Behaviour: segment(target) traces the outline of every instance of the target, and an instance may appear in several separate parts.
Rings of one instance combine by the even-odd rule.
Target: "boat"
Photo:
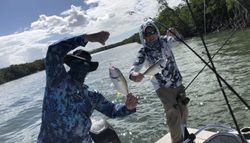
[[[189,133],[193,135],[192,138],[188,138],[182,143],[235,143],[250,143],[250,127],[245,128],[241,129],[241,133],[244,138],[242,142],[242,140],[238,134],[238,132],[230,127],[221,125],[207,125],[199,129],[192,128],[188,128]],[[119,137],[116,132],[113,128],[107,121],[102,118],[97,118],[93,117],[91,118],[92,124],[90,134],[95,143],[121,143]],[[168,133],[158,140],[156,143],[171,143],[171,140],[170,133]],[[217,130],[217,132],[208,130],[210,129]]]
[[[250,143],[250,128],[245,128],[241,129],[241,132],[244,138],[243,142],[239,135],[238,137],[238,132],[230,127],[225,126],[221,125],[207,125],[199,129],[192,128],[188,128],[189,133],[194,135],[196,137],[192,139],[186,139],[183,143],[225,143]],[[171,140],[170,133],[168,133],[157,141],[156,143],[171,143]],[[207,131],[210,129],[217,130],[217,132],[213,131]]]

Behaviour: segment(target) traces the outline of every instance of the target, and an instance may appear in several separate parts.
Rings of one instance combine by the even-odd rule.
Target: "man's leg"
[[[184,102],[186,98],[186,96],[185,87],[182,85],[178,87],[177,90],[177,95],[180,100],[177,101],[180,107],[181,115],[181,119],[182,119],[181,123],[184,125],[188,124],[187,123],[188,113],[187,103],[184,103]]]
[[[187,138],[194,139],[195,139],[195,138],[194,134],[189,134],[188,129],[187,131],[187,127],[186,124],[187,126],[188,110],[187,105],[189,101],[189,98],[187,102],[187,100],[185,91],[185,87],[182,85],[177,88],[178,89],[178,93],[179,99],[183,99],[182,100],[178,100],[178,104],[180,105],[181,111],[181,122],[183,131],[184,139],[185,141]]]
[[[172,143],[180,143],[183,141],[181,123],[182,123],[181,112],[181,108],[178,104],[176,99],[177,95],[177,90],[172,88],[159,88],[156,92],[162,103],[164,107],[167,121],[167,125],[168,125],[171,137]]]

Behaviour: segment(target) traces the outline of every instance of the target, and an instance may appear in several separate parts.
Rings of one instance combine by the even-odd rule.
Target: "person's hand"
[[[168,29],[166,33],[167,37],[168,36],[176,37],[178,34],[177,30],[174,28],[172,27]]]
[[[132,95],[132,93],[130,93],[126,96],[127,98],[125,104],[128,110],[132,110],[135,109],[138,103],[138,98]]]
[[[85,37],[87,41],[94,42],[98,42],[102,44],[103,45],[105,45],[106,40],[109,38],[110,33],[106,31],[101,31],[99,32],[90,34],[86,34]]]
[[[141,82],[144,77],[145,76],[141,73],[137,72],[132,72],[130,76],[130,79],[135,82]]]

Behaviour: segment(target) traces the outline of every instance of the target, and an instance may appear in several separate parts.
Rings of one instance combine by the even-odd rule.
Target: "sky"
[[[146,17],[157,17],[159,4],[158,6],[157,0],[20,0],[1,0],[0,5],[0,16],[1,20],[0,25],[0,68],[7,67],[13,64],[18,64],[30,62],[39,59],[44,58],[47,50],[48,45],[65,38],[87,33],[92,33],[104,30],[110,32],[110,36],[106,44],[107,45],[117,42],[129,37],[138,31],[140,25]],[[89,50],[103,46],[96,43],[89,43],[84,49]],[[175,6],[179,4],[181,0],[167,0],[170,6]]]

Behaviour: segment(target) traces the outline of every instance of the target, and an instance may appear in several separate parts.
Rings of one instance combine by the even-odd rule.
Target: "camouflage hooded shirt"
[[[115,104],[105,99],[103,95],[97,91],[90,91],[86,85],[77,82],[66,72],[63,61],[64,56],[70,51],[74,49],[79,46],[84,46],[88,43],[84,38],[84,34],[79,36],[64,40],[49,46],[45,60],[46,80],[46,84],[45,93],[43,101],[42,116],[42,121],[40,131],[38,138],[38,143],[91,143],[93,142],[89,134],[91,123],[90,117],[95,109],[96,110],[99,111],[107,116],[113,118],[126,116],[136,111],[129,111],[124,104]]]
[[[140,39],[143,46],[139,51],[137,55],[136,59],[130,71],[130,75],[133,72],[139,72],[142,68],[145,63],[148,67],[152,65],[157,61],[162,58],[165,62],[161,64],[161,68],[162,70],[158,73],[155,74],[151,80],[155,90],[156,90],[161,87],[175,88],[181,85],[182,83],[182,77],[180,73],[176,63],[175,58],[172,52],[171,47],[172,43],[176,40],[171,36],[160,36],[160,33],[158,29],[155,24],[151,21],[148,21],[141,25],[139,35],[140,35]],[[155,28],[157,32],[158,37],[159,47],[155,48],[156,47],[149,47],[143,37],[143,32],[147,26],[151,26]]]

